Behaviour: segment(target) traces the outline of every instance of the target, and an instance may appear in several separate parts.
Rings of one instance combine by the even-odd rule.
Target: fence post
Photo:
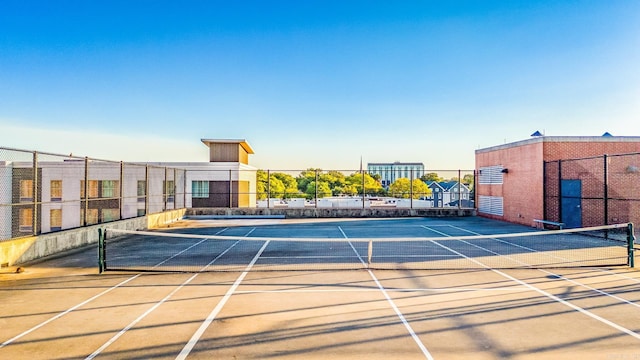
[[[87,220],[89,196],[89,161],[87,156],[85,156],[84,167],[84,202],[83,207],[84,205],[84,212],[82,222],[82,226],[87,226]]]
[[[187,171],[186,169],[182,169],[183,177],[183,208],[187,208],[186,204],[187,196]]]
[[[633,268],[634,266],[634,239],[635,241],[634,232],[634,228],[633,223],[629,223],[627,232],[628,231],[627,235],[628,237],[627,241],[628,245],[628,263],[629,267]]]
[[[475,168],[473,171],[473,188],[472,192],[473,198],[473,206],[476,210],[478,207],[478,196],[477,192],[478,180],[478,173]],[[471,197],[470,195],[470,199],[471,201]]]
[[[315,173],[315,197],[314,201],[317,205],[318,199],[318,171],[316,168]]]
[[[558,212],[558,217],[557,221],[562,223],[562,160],[558,160]]]
[[[174,166],[173,171],[173,208],[174,210],[177,209],[177,184],[177,170]]]
[[[232,208],[233,203],[232,190],[232,171],[230,168],[229,173],[229,208]]]
[[[361,168],[362,180],[362,207],[364,210],[365,206],[365,196],[366,192],[365,183],[365,173],[363,169],[362,170]],[[362,166],[360,167],[362,168]]]
[[[462,180],[461,175],[461,171],[459,168],[458,173],[458,209],[461,209],[462,196],[461,189],[461,182]]]
[[[33,181],[32,185],[33,201],[32,227],[32,232],[34,236],[38,234],[38,203],[39,205],[38,198],[38,155],[37,151],[33,151]]]
[[[165,165],[164,170],[163,194],[164,202],[162,211],[166,211],[167,210],[168,196],[168,183],[167,168]]]
[[[98,228],[98,259],[99,273],[102,274],[106,269],[105,256],[106,252],[105,247],[105,243],[106,229]]]
[[[119,195],[119,212],[120,210],[119,219],[123,219],[124,198],[124,163],[122,160],[120,163],[120,174]]]
[[[270,174],[270,170],[267,170],[267,209],[270,209]]]
[[[543,198],[542,202],[543,210],[543,220],[548,220],[548,214],[547,207],[548,199],[547,201],[548,191],[548,181],[547,177],[548,175],[548,171],[547,166],[552,163],[551,162],[543,161]]]
[[[603,157],[603,187],[604,195],[603,193],[604,209],[604,221],[603,225],[608,225],[608,158],[607,154],[604,154]]]
[[[414,170],[412,167],[410,170],[410,192],[409,196],[410,202],[410,209],[413,209],[413,180]]]
[[[145,167],[145,215],[146,217],[149,213],[150,197],[149,193],[150,189],[149,178],[149,167],[148,163]]]

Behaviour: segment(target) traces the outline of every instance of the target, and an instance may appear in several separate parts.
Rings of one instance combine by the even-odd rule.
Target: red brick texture
[[[544,162],[562,160],[562,179],[580,179],[582,183],[582,214],[583,226],[600,225],[604,223],[604,201],[600,199],[604,192],[604,161],[602,157],[575,161],[564,161],[571,159],[619,154],[640,153],[640,138],[617,137],[607,138],[593,137],[589,138],[567,137],[542,137],[476,151],[476,171],[483,167],[501,165],[508,170],[501,185],[490,185],[476,184],[477,196],[503,196],[504,215],[500,217],[479,213],[480,215],[526,225],[533,225],[533,219],[544,219]],[[635,217],[640,220],[640,201],[627,201],[640,198],[640,173],[628,171],[630,166],[640,167],[640,157],[631,158],[627,156],[623,157],[608,156],[608,189],[610,198],[622,200],[609,200],[608,223],[626,222]],[[552,219],[559,219],[557,212],[558,184],[547,184],[547,218]],[[547,172],[557,172],[557,163],[552,163],[547,165]]]

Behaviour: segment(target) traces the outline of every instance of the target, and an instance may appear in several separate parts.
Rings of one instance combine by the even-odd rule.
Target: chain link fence
[[[637,224],[640,220],[640,152],[631,154],[607,155],[586,158],[562,160],[545,162],[544,167],[545,174],[544,199],[545,219],[565,224],[569,227],[596,226],[630,222]]]
[[[449,170],[418,172],[406,170],[389,186],[382,186],[381,175],[363,170],[258,170],[241,164],[189,163],[172,165],[131,163],[7,148],[0,148],[0,241],[104,223],[159,213],[169,210],[189,208],[324,208],[345,209],[377,207],[382,208],[474,208],[475,171]]]
[[[146,165],[120,162],[81,157],[5,148],[0,148],[0,241],[103,223],[161,212],[167,210],[183,208],[186,182],[186,170]]]

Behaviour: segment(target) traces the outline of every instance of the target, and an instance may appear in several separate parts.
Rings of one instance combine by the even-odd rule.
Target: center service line
[[[409,333],[412,338],[420,349],[424,355],[426,359],[430,360],[434,360],[433,356],[430,353],[426,347],[421,341],[409,323],[394,302],[386,290],[373,273],[369,268],[367,270],[369,274],[380,290],[386,299]],[[367,264],[362,258],[357,251],[351,242],[352,241],[348,241],[350,246],[362,264],[367,268]],[[349,239],[345,233],[339,225],[338,228],[342,234],[345,239]]]
[[[240,242],[239,239],[212,260],[197,273],[193,275],[181,284],[170,293],[129,324],[85,359],[85,360],[89,360],[93,359],[139,322],[152,312],[171,298],[172,296],[198,276],[199,274],[205,270],[228,252]],[[256,229],[254,228],[248,234],[244,235],[247,236]],[[202,240],[199,244],[206,240]]]
[[[176,358],[176,360],[184,360],[190,353],[205,331],[215,319],[226,303],[257,261],[266,248],[270,241],[266,241],[265,243],[247,266],[243,272],[229,289],[221,300],[208,316],[184,347],[180,353]]]

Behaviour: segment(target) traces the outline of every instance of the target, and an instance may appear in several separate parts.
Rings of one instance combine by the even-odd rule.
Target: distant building
[[[380,177],[382,186],[386,188],[395,181],[400,178],[415,179],[422,177],[424,174],[424,163],[411,163],[395,162],[393,163],[367,163],[367,170],[370,175],[379,175]]]
[[[456,207],[460,204],[461,207],[473,207],[473,200],[471,197],[471,191],[468,186],[457,181],[444,181],[440,182],[432,181],[426,181],[427,186],[431,189],[431,193],[425,200],[430,201],[430,207]]]

